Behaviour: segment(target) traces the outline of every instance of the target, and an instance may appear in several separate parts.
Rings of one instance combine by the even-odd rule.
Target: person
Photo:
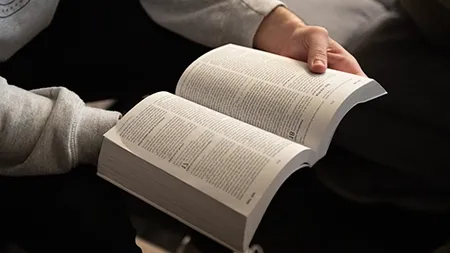
[[[449,66],[448,61],[450,56],[447,46],[450,42],[448,35],[450,31],[450,1],[446,0],[423,1],[419,0],[402,0],[397,2],[394,11],[360,38],[350,43],[349,48],[369,75],[383,84],[389,95],[357,107],[344,119],[335,135],[333,145],[367,161],[345,166],[341,163],[334,165],[344,167],[338,171],[330,168],[316,170],[323,176],[333,189],[349,198],[367,202],[380,202],[391,203],[405,208],[433,212],[450,212],[450,178],[449,161],[446,157],[450,150],[447,144],[449,137],[450,121],[446,94],[449,90],[445,74]],[[354,176],[359,179],[348,182],[349,178],[339,176],[340,172]]]
[[[392,7],[391,11],[362,35],[354,38],[346,47],[355,56],[365,73],[379,82],[387,90],[388,94],[375,100],[357,106],[348,113],[338,127],[326,156],[310,170],[304,169],[287,180],[276,195],[265,215],[254,240],[269,252],[432,252],[437,253],[450,252],[450,164],[449,160],[450,120],[448,97],[450,90],[447,77],[450,55],[450,0],[398,0]]]
[[[0,68],[0,114],[0,200],[1,238],[15,242],[30,252],[140,252],[134,242],[135,232],[131,225],[119,190],[95,176],[95,166],[104,133],[118,122],[121,113],[87,107],[81,97],[88,100],[105,96],[116,96],[122,94],[143,94],[161,89],[154,84],[178,75],[184,64],[173,64],[178,60],[186,62],[189,57],[178,57],[193,44],[179,45],[180,38],[160,31],[153,25],[144,11],[157,23],[189,39],[209,47],[214,47],[227,43],[235,43],[306,61],[311,71],[322,73],[328,67],[360,75],[364,74],[354,57],[329,37],[325,28],[307,26],[278,0],[242,1],[218,1],[142,0],[143,10],[136,0],[129,3],[96,1],[85,6],[77,1],[31,1],[14,0],[0,6],[0,58],[3,62]],[[206,47],[192,46],[197,53]],[[172,74],[157,75],[164,70]],[[59,84],[68,87],[50,87]]]
[[[385,211],[368,215],[366,219],[373,219],[380,224],[380,232],[396,241],[396,251],[431,252],[450,238],[448,228],[450,221],[450,163],[447,157],[449,153],[450,127],[449,106],[447,97],[450,91],[446,74],[449,68],[450,52],[448,48],[450,41],[450,0],[398,0],[391,13],[360,37],[353,40],[347,48],[358,60],[367,75],[379,81],[387,91],[388,95],[354,108],[343,120],[335,133],[331,148],[326,158],[313,169],[318,179],[329,189],[346,199],[361,203],[366,207],[385,206]],[[399,214],[395,219],[389,219],[386,210]],[[447,253],[449,245],[442,251]]]

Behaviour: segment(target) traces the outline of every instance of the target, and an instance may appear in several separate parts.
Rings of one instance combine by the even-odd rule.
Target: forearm
[[[294,32],[297,28],[305,25],[302,20],[289,10],[282,6],[276,8],[265,17],[258,28],[256,33],[254,37],[253,46],[259,49],[263,49],[263,50],[278,54],[283,50],[279,47],[283,44],[278,42],[288,41]]]
[[[37,90],[30,92],[8,84],[5,79],[0,78],[0,175],[32,175],[64,173],[81,163],[95,163],[101,146],[102,134],[115,125],[120,114],[112,112],[86,107],[82,100],[74,93],[64,88],[49,88]]]
[[[141,0],[142,5],[153,20],[162,26],[189,39],[210,47],[216,47],[224,44],[231,43],[251,47],[253,46],[253,40],[258,29],[264,18],[278,6],[283,5],[281,1],[273,0],[213,0],[195,1],[173,0]]]

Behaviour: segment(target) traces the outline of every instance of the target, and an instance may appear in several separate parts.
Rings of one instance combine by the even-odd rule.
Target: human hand
[[[355,58],[340,45],[329,37],[327,30],[321,27],[305,25],[297,16],[284,7],[278,7],[266,16],[256,32],[254,39],[254,46],[259,49],[303,61],[308,63],[308,67],[312,72],[319,73],[324,73],[327,67],[333,69],[363,76],[365,75]]]

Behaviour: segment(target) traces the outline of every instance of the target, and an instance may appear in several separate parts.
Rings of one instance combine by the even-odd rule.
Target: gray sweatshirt
[[[77,95],[62,87],[57,87],[35,90],[30,92],[8,84],[6,80],[0,77],[0,175],[20,176],[64,173],[80,164],[96,164],[104,132],[115,125],[120,115],[120,113],[86,107]],[[275,0],[141,0],[142,5],[151,17],[159,24],[190,39],[208,46],[213,47],[228,43],[252,46],[254,34],[265,16],[282,3]],[[5,61],[50,24],[59,0],[10,0],[0,4],[0,61]]]

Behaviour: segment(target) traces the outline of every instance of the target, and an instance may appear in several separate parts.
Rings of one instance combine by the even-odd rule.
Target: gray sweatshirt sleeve
[[[153,20],[162,26],[191,40],[210,47],[216,47],[228,43],[232,43],[249,47],[253,46],[253,38],[258,28],[264,17],[268,14],[276,7],[284,4],[277,0],[192,0],[188,1],[184,0],[140,0],[142,5]]]
[[[65,88],[58,87],[27,91],[7,83],[5,79],[0,77],[0,174],[13,176],[30,175],[56,174],[66,172],[80,164],[96,164],[104,133],[115,125],[120,115],[119,113],[87,107],[83,101],[75,94]]]

